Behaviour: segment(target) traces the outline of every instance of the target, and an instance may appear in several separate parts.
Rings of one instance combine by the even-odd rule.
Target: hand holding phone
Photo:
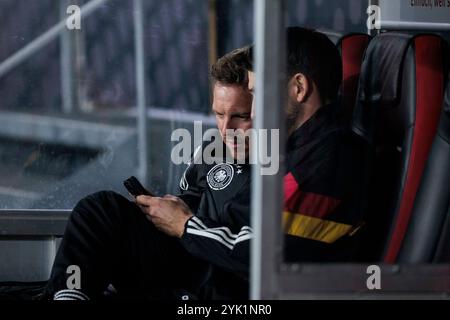
[[[132,196],[135,197],[142,195],[146,195],[154,197],[155,196],[157,196],[152,192],[144,188],[137,178],[133,176],[131,176],[131,177],[124,181],[123,183],[125,187]]]

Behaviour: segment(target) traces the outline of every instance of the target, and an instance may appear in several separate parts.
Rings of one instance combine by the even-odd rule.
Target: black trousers
[[[93,299],[103,298],[105,290],[111,283],[117,291],[117,296],[125,298],[176,299],[189,292],[192,299],[201,296],[208,278],[209,264],[190,255],[182,246],[178,238],[170,237],[156,229],[137,205],[115,192],[103,191],[88,196],[80,201],[74,209],[69,219],[64,236],[56,256],[50,279],[44,294],[44,299],[52,299],[56,292],[67,289],[67,280],[72,274],[67,272],[68,266],[75,265],[80,268],[81,291]]]

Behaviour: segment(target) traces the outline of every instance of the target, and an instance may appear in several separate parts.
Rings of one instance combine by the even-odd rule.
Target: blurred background
[[[209,67],[218,57],[235,48],[251,43],[253,39],[253,0],[116,0],[98,1],[98,7],[87,17],[81,16],[81,30],[64,30],[45,45],[21,56],[20,50],[41,37],[60,21],[67,19],[66,8],[74,3],[81,7],[89,4],[89,0],[0,0],[0,209],[71,209],[81,197],[96,191],[106,189],[126,194],[121,182],[130,175],[137,175],[144,184],[159,193],[177,193],[179,179],[185,167],[173,165],[169,159],[173,144],[170,140],[171,132],[177,128],[193,129],[193,121],[202,121],[205,127],[214,126],[214,118],[210,116]],[[352,32],[366,32],[366,1],[356,0],[288,0],[289,25],[299,25],[328,31],[332,37]],[[141,4],[143,21],[135,21],[137,2]],[[143,70],[142,88],[138,90],[137,74]],[[10,68],[11,57],[21,59]],[[146,113],[145,125],[137,119]],[[140,24],[143,33],[135,33]],[[143,53],[142,60],[137,53],[140,49]]]

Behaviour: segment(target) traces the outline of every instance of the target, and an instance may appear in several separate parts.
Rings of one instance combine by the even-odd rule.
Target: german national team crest
[[[221,190],[227,187],[231,182],[233,178],[234,174],[234,169],[232,165],[224,163],[215,166],[208,172],[207,177],[207,182],[211,189],[216,190]]]

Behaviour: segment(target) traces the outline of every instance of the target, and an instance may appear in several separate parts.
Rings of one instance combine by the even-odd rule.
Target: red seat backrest
[[[444,62],[447,58],[445,41],[437,35],[415,35],[385,32],[372,39],[367,49],[363,64],[353,122],[353,130],[367,141],[369,151],[367,169],[370,174],[367,179],[367,219],[368,237],[366,242],[369,259],[392,263],[396,262],[399,250],[402,244],[410,218],[416,195],[433,139],[436,133],[443,102],[446,73]]]
[[[370,35],[356,33],[347,35],[341,38],[337,43],[338,48],[341,54],[343,67],[343,78],[341,90],[341,94],[344,110],[343,110],[345,118],[350,120],[352,116],[357,94],[359,78],[361,72],[361,68],[364,55],[365,52],[370,40]]]

